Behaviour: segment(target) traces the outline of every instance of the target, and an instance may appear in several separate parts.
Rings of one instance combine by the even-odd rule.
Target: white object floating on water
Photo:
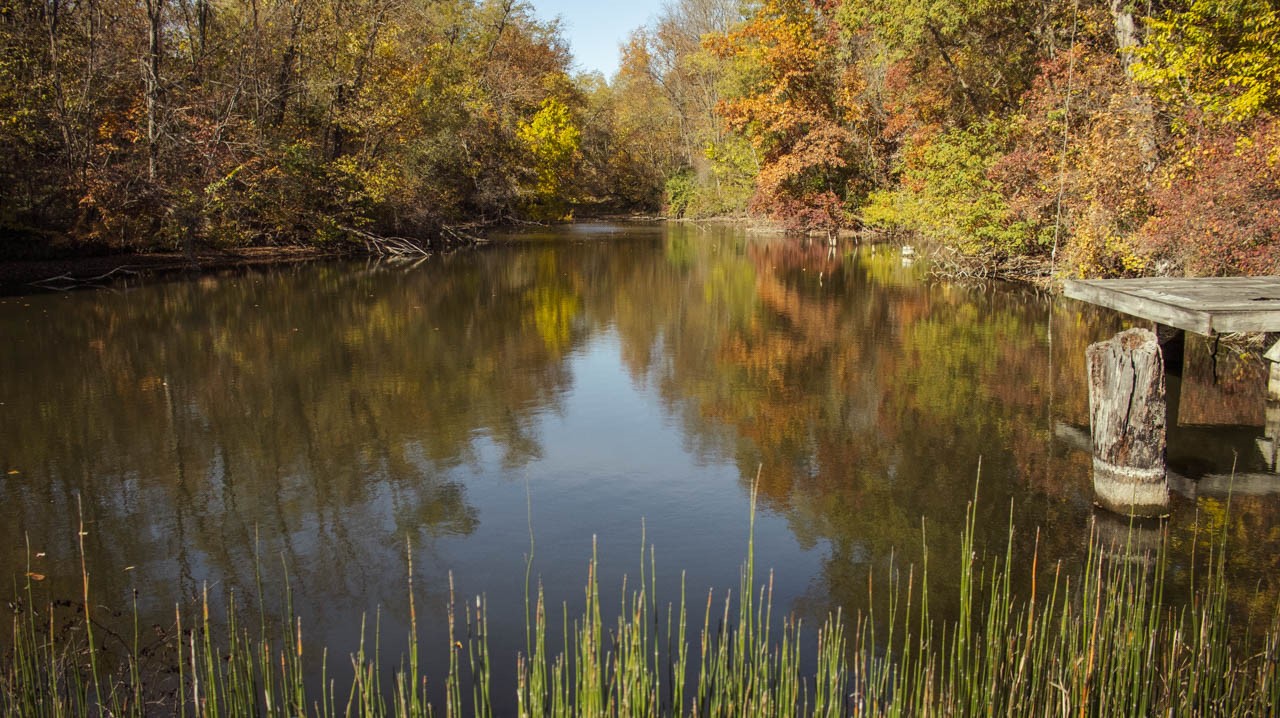
[[[903,257],[911,257],[915,256],[915,248],[911,245],[903,245],[901,249],[901,253]]]

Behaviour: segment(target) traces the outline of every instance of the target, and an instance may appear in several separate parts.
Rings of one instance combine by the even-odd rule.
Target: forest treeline
[[[1092,275],[1276,273],[1280,265],[1280,5],[1274,0],[904,0],[758,0],[737,18],[733,0],[683,0],[632,39],[617,82],[618,93],[653,93],[668,109],[666,130],[682,154],[670,159],[666,193],[673,212],[696,215],[743,207],[799,228],[855,227],[920,234],[955,253],[992,263],[1029,257],[1049,261],[1060,274]]]
[[[133,248],[347,241],[359,233],[427,238],[452,224],[566,216],[571,198],[605,196],[597,172],[610,167],[608,139],[592,129],[607,126],[598,103],[606,85],[597,78],[571,78],[571,57],[556,24],[539,21],[527,4],[504,0],[0,0],[0,146],[0,220],[11,254],[36,253],[56,244]]]
[[[677,217],[757,214],[802,230],[865,229],[918,235],[982,264],[1029,258],[1051,262],[1059,274],[1093,275],[1274,273],[1280,268],[1280,4],[1273,0],[1031,0],[674,0],[626,41],[617,75],[577,74],[557,23],[538,20],[526,3],[507,0],[0,0],[0,145],[0,227],[9,256],[60,246],[163,247],[345,241],[362,233],[427,237],[459,224],[559,219],[600,210],[661,211]]]

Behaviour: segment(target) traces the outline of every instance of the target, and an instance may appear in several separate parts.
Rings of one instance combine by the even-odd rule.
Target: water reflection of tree
[[[1018,525],[1012,555],[1018,566],[1029,566],[1038,541],[1039,564],[1047,574],[1057,561],[1081,565],[1091,516],[1088,455],[1055,443],[1054,422],[1087,423],[1084,348],[1117,329],[1114,316],[1013,287],[969,287],[927,282],[886,250],[834,254],[821,244],[746,241],[728,234],[696,241],[674,228],[667,244],[668,259],[683,280],[653,295],[673,303],[675,318],[661,324],[667,308],[618,321],[627,354],[638,358],[632,371],[659,387],[672,411],[683,418],[692,444],[736,460],[745,483],[760,473],[762,502],[786,518],[801,544],[827,546],[822,576],[805,600],[805,609],[821,616],[835,603],[851,608],[864,607],[869,573],[882,582],[891,555],[899,566],[921,565],[925,525],[931,553],[930,582],[936,593],[954,593],[959,565],[954,548],[982,461],[978,540],[983,549],[1003,555],[1011,511]]]
[[[709,460],[736,462],[745,487],[762,465],[762,498],[804,545],[825,547],[823,567],[798,609],[819,616],[835,605],[864,608],[868,575],[881,578],[892,554],[900,565],[921,563],[921,517],[927,517],[931,586],[944,593],[957,583],[954,542],[982,460],[979,544],[1002,553],[1012,496],[1019,529],[1014,558],[1027,565],[1039,525],[1041,564],[1081,561],[1090,512],[1088,455],[1054,442],[1054,421],[1087,426],[1083,357],[1086,345],[1115,331],[1114,318],[1028,291],[930,284],[886,250],[831,253],[824,245],[748,240],[738,231],[676,225],[659,248],[649,239],[526,245],[455,256],[407,270],[340,265],[205,279],[120,293],[33,297],[0,306],[2,336],[22,336],[0,358],[5,383],[0,414],[0,462],[23,472],[0,483],[0,498],[21,521],[0,527],[5,567],[25,571],[24,535],[49,556],[42,570],[63,594],[74,595],[79,575],[72,558],[77,496],[83,496],[96,584],[121,597],[133,582],[148,588],[153,606],[167,607],[207,579],[251,588],[255,534],[269,563],[283,552],[305,595],[331,598],[342,616],[378,603],[403,616],[403,539],[408,534],[426,555],[438,537],[470,533],[480,520],[456,474],[492,445],[509,468],[539,457],[538,415],[557,409],[572,380],[567,359],[593,334],[615,331],[632,380],[653,389],[682,425],[689,450]],[[1261,499],[1232,504],[1233,572],[1270,584],[1276,513]],[[1195,507],[1179,506],[1173,537],[1184,551]],[[1232,601],[1261,605],[1240,587]]]
[[[89,558],[99,588],[118,598],[133,581],[145,587],[152,606],[170,606],[206,581],[253,589],[255,541],[272,569],[283,553],[299,593],[395,605],[404,598],[404,537],[421,547],[437,536],[471,533],[479,518],[448,470],[475,459],[476,438],[484,437],[516,465],[539,455],[534,416],[554,404],[569,380],[562,358],[575,335],[573,289],[552,281],[554,253],[542,251],[510,261],[497,255],[429,264],[411,273],[374,266],[354,273],[349,265],[219,277],[117,293],[29,298],[30,311],[6,313],[1,321],[26,324],[37,308],[57,309],[59,316],[0,358],[0,373],[24,379],[6,386],[0,428],[6,465],[23,471],[2,484],[0,497],[21,520],[0,529],[5,545],[45,551],[50,585],[70,591],[79,578],[73,550],[77,497],[83,497]],[[19,569],[24,560],[11,550],[7,565]]]

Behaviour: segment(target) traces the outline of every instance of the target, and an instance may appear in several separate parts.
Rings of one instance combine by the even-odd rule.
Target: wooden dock
[[[1110,279],[1106,280],[1067,280],[1063,290],[1067,297],[1105,307],[1155,323],[1154,333],[1143,329],[1131,330],[1089,347],[1090,415],[1096,501],[1103,507],[1122,514],[1156,516],[1166,512],[1170,483],[1164,462],[1167,404],[1160,346],[1187,331],[1208,336],[1236,332],[1280,332],[1280,277]],[[1264,436],[1256,441],[1272,472],[1280,461],[1280,341],[1265,354],[1271,362]]]
[[[1081,280],[1068,280],[1063,287],[1067,297],[1106,307],[1163,325],[1208,336],[1232,332],[1280,332],[1280,276],[1267,277],[1185,278],[1160,278]]]

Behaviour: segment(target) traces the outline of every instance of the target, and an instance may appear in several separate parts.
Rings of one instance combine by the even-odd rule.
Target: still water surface
[[[76,525],[83,514],[87,566],[100,604],[126,609],[136,588],[144,624],[170,625],[175,605],[189,605],[207,586],[212,600],[256,595],[261,572],[269,619],[279,619],[286,575],[313,655],[326,645],[337,667],[356,646],[362,616],[379,617],[387,666],[402,652],[408,612],[406,546],[410,544],[427,671],[442,680],[449,575],[460,597],[486,595],[500,696],[524,641],[526,556],[552,604],[577,609],[595,541],[606,605],[615,605],[624,574],[637,576],[646,544],[655,550],[660,601],[677,600],[683,571],[698,626],[707,591],[735,588],[747,541],[750,485],[759,475],[760,507],[755,543],[758,573],[773,569],[775,613],[791,612],[814,624],[833,609],[867,610],[868,575],[882,581],[890,561],[918,563],[927,537],[934,610],[953,612],[957,541],[978,475],[979,545],[1003,553],[1013,511],[1015,560],[1029,567],[1039,529],[1040,567],[1080,565],[1093,513],[1089,481],[1084,350],[1123,326],[1116,314],[1009,285],[963,286],[935,280],[888,248],[838,248],[754,238],[724,227],[583,225],[502,239],[482,249],[405,265],[341,261],[104,290],[0,298],[0,566],[7,581],[39,572],[42,597],[77,596],[80,583]],[[1262,434],[1262,363],[1190,341],[1181,412],[1187,426],[1170,430],[1170,463],[1187,475],[1263,468],[1253,440]],[[1280,498],[1252,496],[1179,498],[1167,527],[1146,529],[1149,542],[1171,542],[1173,592],[1189,582],[1195,523],[1229,530],[1234,600],[1241,612],[1263,615],[1275,604],[1280,540]]]

